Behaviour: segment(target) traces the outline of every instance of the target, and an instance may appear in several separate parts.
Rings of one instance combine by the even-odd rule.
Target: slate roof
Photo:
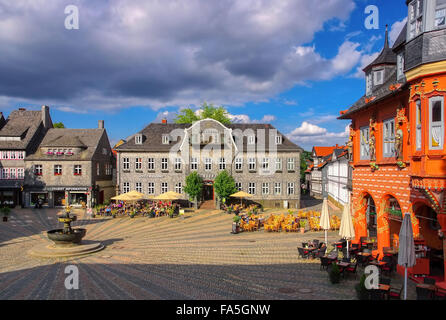
[[[49,147],[60,148],[82,148],[82,152],[75,152],[74,155],[48,155],[40,148],[33,154],[27,157],[26,160],[41,160],[50,161],[71,160],[69,161],[78,160],[87,161],[91,160],[99,144],[101,138],[105,131],[105,129],[77,129],[55,128],[50,128],[46,134],[40,146],[45,148]]]
[[[407,29],[407,23],[406,23],[401,31],[392,48],[393,51],[395,51],[402,45],[406,43]]]
[[[151,123],[142,130],[137,133],[143,134],[143,140],[142,144],[136,144],[134,138],[129,139],[124,143],[115,149],[119,151],[151,151],[168,152],[172,146],[179,142],[180,137],[175,141],[171,141],[170,144],[162,144],[162,136],[165,134],[170,134],[173,130],[178,129],[183,130],[192,126],[189,124],[183,124],[169,123],[165,124],[161,123]],[[267,151],[269,144],[269,137],[268,130],[275,129],[271,124],[230,124],[224,126],[230,129],[239,129],[243,131],[247,129],[252,129],[256,134],[258,129],[265,129],[265,133],[266,137],[265,142],[265,148]],[[282,135],[282,144],[277,145],[277,151],[296,151],[294,152],[303,151],[303,149],[292,142],[284,135],[278,131],[278,133]],[[244,147],[246,148],[247,144],[246,141],[247,137],[244,137]]]
[[[372,95],[368,97],[364,95],[357,101],[346,111],[343,114],[341,111],[341,116],[337,119],[351,119],[351,115],[356,112],[366,108],[372,106],[388,97],[398,94],[406,88],[406,85],[404,79],[397,81],[396,76],[397,72],[396,67],[385,79],[383,84],[374,88]],[[392,91],[391,86],[394,86]]]
[[[386,64],[388,65],[391,64],[395,64],[397,63],[397,59],[396,55],[393,50],[389,47],[388,32],[387,27],[386,25],[386,30],[384,47],[378,57],[370,64],[362,70],[366,72],[374,66]]]
[[[0,149],[23,150],[27,149],[28,145],[31,141],[39,127],[42,123],[42,112],[40,111],[21,110],[19,109],[11,112],[6,120],[5,125],[1,128],[0,133],[0,137],[16,137],[20,136],[23,138],[19,141],[0,141]]]

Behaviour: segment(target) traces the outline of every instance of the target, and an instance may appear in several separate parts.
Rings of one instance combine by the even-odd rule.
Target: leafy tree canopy
[[[190,198],[195,200],[201,195],[203,187],[203,183],[202,179],[198,174],[197,172],[193,172],[187,176],[186,179],[186,184],[184,188],[184,191],[188,194]]]
[[[56,122],[58,123],[54,123],[53,126],[55,128],[65,128],[64,124],[61,122]]]
[[[214,183],[214,187],[215,191],[219,197],[221,199],[225,199],[229,197],[229,196],[234,193],[238,191],[235,185],[235,181],[233,177],[225,170],[221,171],[215,179]]]
[[[301,181],[304,182],[305,180],[305,171],[308,169],[307,160],[312,159],[312,153],[308,151],[304,151],[301,153],[300,164],[300,169]]]
[[[197,113],[193,109],[189,108],[181,110],[181,113],[174,119],[175,123],[193,123],[193,122],[209,118],[216,120],[224,124],[230,124],[231,122],[227,110],[222,106],[216,107],[212,104],[208,105],[205,101]]]

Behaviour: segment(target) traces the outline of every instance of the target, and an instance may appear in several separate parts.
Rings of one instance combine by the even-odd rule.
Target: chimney
[[[26,111],[26,108],[20,107],[22,108],[17,109],[20,111]]]
[[[49,111],[49,107],[44,105],[41,108],[42,120],[44,127],[48,129],[48,128],[52,127],[51,119],[50,116]]]
[[[162,120],[162,124],[167,124],[167,119],[163,118]]]
[[[104,120],[98,120],[98,128],[100,129],[104,129]]]
[[[339,146],[340,145],[336,144],[336,149],[340,148],[339,147]]]

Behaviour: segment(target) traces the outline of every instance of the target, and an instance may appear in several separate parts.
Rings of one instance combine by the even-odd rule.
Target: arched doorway
[[[419,203],[414,206],[414,211],[419,221],[420,237],[425,240],[425,245],[430,249],[427,253],[427,258],[429,258],[430,272],[430,276],[433,276],[441,278],[444,274],[444,259],[443,242],[438,235],[438,231],[441,227],[437,220],[437,212],[424,203]]]
[[[403,215],[400,205],[397,199],[390,195],[386,197],[385,204],[385,213],[387,213],[387,217],[389,230],[390,239],[390,246],[396,248],[399,246],[399,235],[401,227]]]

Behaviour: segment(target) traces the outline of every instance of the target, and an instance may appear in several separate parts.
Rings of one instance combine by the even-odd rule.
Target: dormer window
[[[372,74],[370,73],[368,73],[366,77],[366,94],[367,96],[371,95],[372,91]]]
[[[374,76],[374,86],[375,86],[383,84],[384,76],[384,70],[378,70],[373,72]]]
[[[436,28],[442,28],[446,26],[446,0],[437,0],[436,5],[435,18],[435,22],[434,24]]]
[[[142,136],[142,134],[137,134],[135,137],[135,144],[141,145],[142,143],[142,139],[143,141]]]
[[[420,34],[423,30],[423,0],[415,0],[410,3],[409,8],[409,40],[413,39],[415,37]]]
[[[162,136],[162,143],[165,144],[169,144],[170,140],[170,139],[169,135],[166,134]]]
[[[397,79],[399,80],[403,78],[404,76],[404,52],[402,52],[397,55]]]
[[[282,144],[282,136],[278,135],[275,137],[276,146],[277,145]]]

